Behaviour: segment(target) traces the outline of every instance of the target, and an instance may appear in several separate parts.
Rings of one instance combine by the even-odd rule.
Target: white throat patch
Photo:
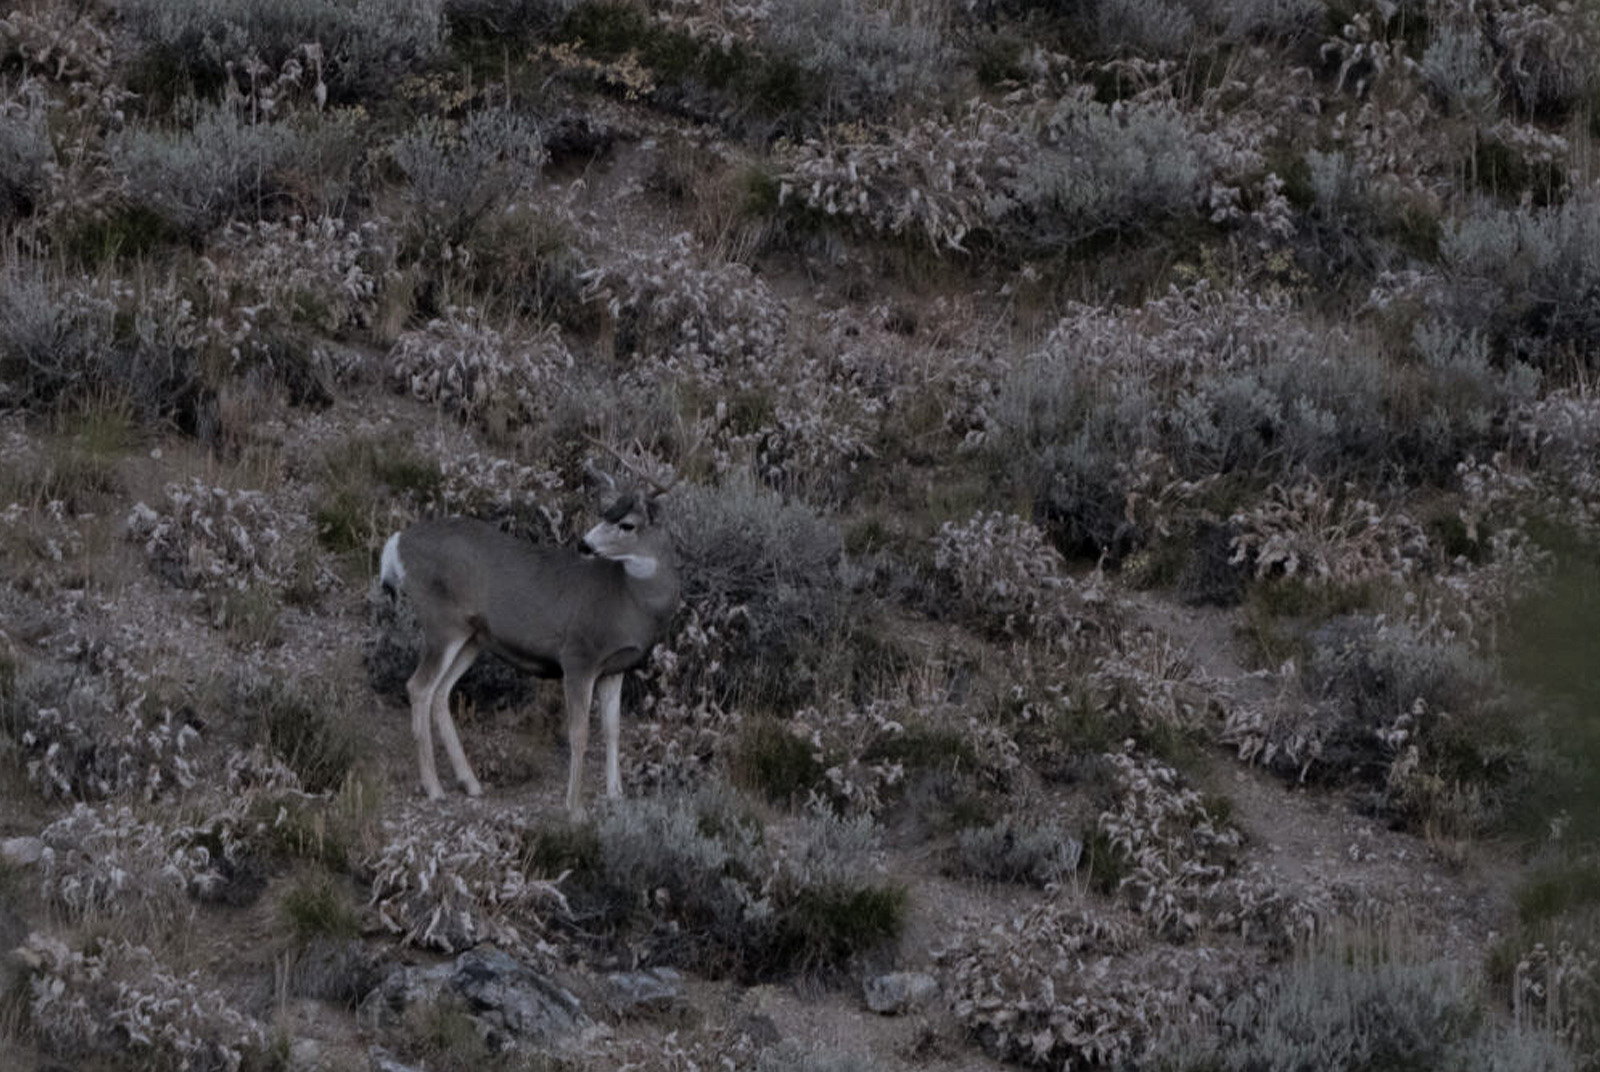
[[[627,555],[617,559],[622,562],[628,575],[636,579],[646,579],[654,576],[657,571],[658,563],[656,558],[643,556]]]

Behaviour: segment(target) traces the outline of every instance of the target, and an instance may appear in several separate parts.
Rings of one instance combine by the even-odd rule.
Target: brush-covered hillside
[[[0,1066],[12,1070],[849,1072],[853,1070],[1146,1069],[1161,1072],[1596,1072],[1600,1045],[1600,4],[1565,0],[17,0],[0,23]],[[562,692],[484,656],[455,689],[456,720],[484,793],[422,794],[405,690],[419,653],[415,608],[376,583],[386,538],[423,517],[470,514],[537,544],[573,543],[639,473],[674,488],[658,502],[683,575],[683,602],[660,645],[623,686],[622,800],[607,800],[597,718],[581,815],[568,815]]]

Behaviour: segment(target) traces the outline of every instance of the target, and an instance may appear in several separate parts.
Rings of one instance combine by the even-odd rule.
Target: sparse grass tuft
[[[284,894],[279,907],[283,918],[302,942],[320,938],[338,939],[355,937],[360,931],[359,917],[349,895],[334,876],[323,874],[301,879]]]
[[[318,543],[330,552],[359,560],[364,573],[371,573],[382,541],[396,526],[401,504],[412,510],[438,496],[446,479],[436,460],[428,457],[411,444],[395,436],[358,436],[329,451],[323,463],[324,481],[314,514]]]
[[[234,709],[256,718],[263,738],[270,751],[296,773],[306,791],[318,794],[340,790],[353,770],[357,759],[356,738],[341,716],[343,706],[331,691],[324,689],[310,692],[263,679],[244,679],[235,684]]]
[[[843,965],[860,953],[884,946],[898,939],[904,926],[910,897],[903,886],[852,887],[827,885],[800,889],[785,906],[768,957],[786,966],[809,970]]]
[[[810,793],[824,787],[823,766],[814,755],[811,744],[775,719],[750,719],[742,727],[731,758],[732,769],[738,780],[756,789],[774,803],[792,806],[805,801]]]
[[[500,1061],[466,1004],[465,999],[442,995],[438,1000],[410,1005],[400,1026],[400,1051],[407,1059],[424,1062],[426,1067],[443,1072],[475,1072]]]
[[[1600,860],[1577,860],[1566,863],[1550,863],[1537,868],[1525,877],[1516,895],[1518,920],[1528,928],[1583,910],[1600,906]]]

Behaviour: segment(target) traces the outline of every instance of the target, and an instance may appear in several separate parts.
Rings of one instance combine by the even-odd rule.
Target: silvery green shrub
[[[1569,351],[1591,361],[1600,331],[1600,197],[1581,196],[1549,208],[1480,208],[1446,225],[1440,245],[1441,280],[1431,300],[1435,310],[1457,330],[1486,335],[1497,354],[1520,358],[1540,367],[1560,365]]]
[[[1485,113],[1494,107],[1497,91],[1490,55],[1481,31],[1475,24],[1446,24],[1437,28],[1422,57],[1421,74],[1428,86],[1452,112],[1472,114]]]
[[[24,215],[31,211],[46,192],[49,166],[54,162],[54,150],[47,125],[45,108],[40,101],[0,100],[0,221]]]
[[[146,207],[176,227],[193,234],[205,234],[230,217],[255,211],[274,190],[274,176],[293,161],[299,149],[299,134],[285,123],[249,122],[227,106],[196,104],[192,110],[192,122],[184,129],[131,128],[115,136],[108,145],[112,168],[122,178],[126,197],[135,204]]]
[[[274,69],[309,41],[319,44],[324,58],[324,74],[336,98],[358,94],[393,80],[400,72],[436,54],[444,38],[441,0],[287,0],[261,4],[250,0],[129,0],[117,6],[120,18],[138,40],[185,68],[219,79],[226,75],[227,65],[255,57]]]
[[[1208,176],[1196,133],[1185,116],[1174,107],[1163,105],[1112,106],[1076,98],[1064,100],[1041,118],[1037,131],[1042,151],[1022,162],[1015,180],[1015,199],[1032,211],[1032,225],[1041,232],[1035,240],[1080,238],[1101,230],[1135,228],[1157,219],[1196,210]]]
[[[530,193],[540,176],[547,157],[539,127],[530,118],[504,108],[475,111],[459,124],[427,116],[392,145],[392,155],[409,182],[404,194],[413,204],[424,235],[452,243],[464,241],[482,217]]]
[[[848,119],[879,113],[899,101],[938,96],[949,54],[937,3],[898,5],[863,4],[854,0],[779,0],[761,32],[762,42],[780,56],[793,56],[803,69],[818,77],[824,107],[832,119]]]

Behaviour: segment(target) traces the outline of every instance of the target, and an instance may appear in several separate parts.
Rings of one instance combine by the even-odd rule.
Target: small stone
[[[868,1009],[886,1015],[895,1015],[929,1003],[938,995],[940,988],[938,982],[932,975],[921,972],[894,972],[865,980],[864,993]]]
[[[775,1022],[771,1016],[759,1013],[745,1015],[735,1026],[735,1034],[747,1037],[757,1049],[764,1049],[778,1043],[782,1036]]]
[[[39,861],[44,851],[44,843],[38,837],[14,837],[0,840],[0,858],[13,865],[20,866],[31,866]]]
[[[606,976],[607,997],[613,1009],[622,1015],[665,1011],[677,1003],[682,997],[683,983],[681,974],[668,966],[633,972],[615,972]]]
[[[374,1072],[420,1072],[417,1068],[402,1063],[381,1046],[372,1046],[368,1052]]]

